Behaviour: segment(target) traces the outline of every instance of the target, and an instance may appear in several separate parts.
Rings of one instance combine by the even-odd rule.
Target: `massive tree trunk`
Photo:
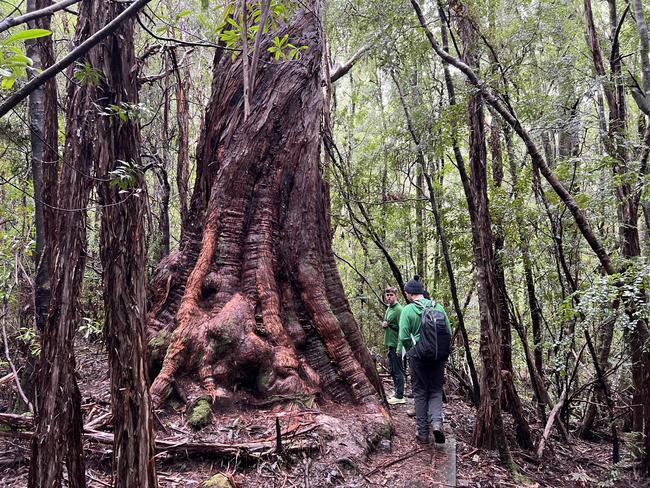
[[[100,248],[103,267],[103,291],[105,315],[104,331],[109,360],[113,419],[113,487],[153,488],[157,486],[155,473],[151,402],[148,389],[146,317],[146,253],[144,243],[145,186],[140,161],[140,133],[137,119],[129,108],[138,102],[135,65],[133,20],[128,19],[100,45],[90,52],[88,59],[94,68],[102,72],[101,96],[96,103],[103,113],[110,113],[110,107],[123,106],[128,114],[124,120],[116,115],[104,115],[98,121],[93,156],[99,177],[98,192],[102,209]],[[97,0],[91,0],[94,6],[92,21],[97,28],[111,21],[125,8],[124,4]],[[131,181],[127,188],[121,188],[112,181],[111,172],[127,171]]]
[[[278,36],[288,35],[294,46],[307,46],[298,60],[274,61],[267,51],[272,39],[267,35],[262,42],[260,65],[251,94],[250,115],[244,120],[242,58],[216,55],[212,91],[197,152],[197,177],[182,249],[162,262],[152,282],[150,321],[153,345],[169,343],[160,371],[150,389],[157,405],[170,395],[174,387],[196,394],[197,378],[201,388],[215,399],[233,398],[235,389],[259,397],[316,394],[339,401],[363,404],[369,411],[384,412],[380,404],[381,384],[344,294],[332,251],[329,215],[329,193],[320,156],[321,130],[326,103],[322,87],[327,75],[323,71],[324,40],[320,0],[312,0],[309,7],[301,8],[288,25],[279,28]]]

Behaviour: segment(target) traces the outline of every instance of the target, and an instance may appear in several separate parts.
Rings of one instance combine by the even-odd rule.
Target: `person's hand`
[[[388,322],[384,320],[382,323],[382,327],[385,329],[388,328]]]

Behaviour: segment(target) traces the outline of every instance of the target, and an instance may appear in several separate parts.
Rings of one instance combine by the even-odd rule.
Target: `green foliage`
[[[100,70],[93,68],[89,61],[85,60],[81,62],[76,63],[74,73],[73,71],[73,76],[76,81],[83,85],[87,85],[97,87],[103,82],[103,74]]]
[[[274,55],[276,61],[281,60],[297,60],[300,56],[300,52],[309,48],[305,45],[301,46],[296,46],[293,44],[288,42],[288,35],[281,37],[274,37],[272,46],[268,48],[268,51]]]
[[[151,112],[149,108],[146,104],[141,102],[137,103],[121,102],[118,104],[110,104],[104,107],[97,106],[99,114],[110,118],[112,123],[113,120],[117,120],[122,123],[128,122],[130,120],[136,122],[142,121],[151,116]]]
[[[26,344],[30,352],[33,357],[38,357],[41,351],[40,338],[34,327],[22,327],[19,331],[17,338],[19,340]]]
[[[79,327],[79,331],[83,337],[87,340],[95,340],[102,335],[103,327],[103,322],[93,317],[82,317],[81,325]]]
[[[111,179],[110,183],[122,191],[125,191],[136,187],[139,178],[142,173],[142,169],[136,163],[129,161],[118,160],[118,166],[113,170],[108,172]]]
[[[27,69],[33,65],[32,61],[18,44],[27,40],[31,40],[46,36],[51,35],[51,31],[43,29],[26,29],[15,33],[0,42],[0,87],[4,90],[10,90],[14,85],[17,79],[27,76]]]
[[[243,20],[240,12],[235,10],[235,3],[230,3],[223,9],[217,29],[219,39],[225,44],[227,48],[232,50],[232,60],[236,59],[243,45]],[[308,46],[297,46],[288,42],[289,36],[287,34],[281,37],[277,36],[273,37],[273,45],[267,50],[274,55],[276,61],[297,60],[300,56],[300,52],[308,48]],[[289,12],[286,6],[281,1],[275,0],[271,2],[268,16],[265,24],[262,28],[264,33],[277,29],[277,22],[287,20]],[[251,46],[260,27],[262,12],[262,2],[247,3],[247,9],[249,18],[247,32],[248,45]]]

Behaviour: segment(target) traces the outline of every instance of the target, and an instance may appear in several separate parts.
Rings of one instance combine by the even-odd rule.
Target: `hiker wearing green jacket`
[[[402,307],[397,300],[397,289],[393,287],[387,287],[385,290],[385,299],[388,305],[384,317],[382,324],[384,331],[384,344],[387,348],[388,362],[394,386],[394,394],[387,398],[387,402],[392,405],[406,403],[404,396],[404,377],[401,358],[402,354],[402,348],[401,344],[398,340],[400,317],[402,311]]]
[[[435,442],[441,443],[445,441],[443,429],[442,394],[445,364],[450,351],[451,328],[447,314],[442,306],[424,297],[425,291],[417,275],[406,283],[405,288],[406,296],[410,303],[403,308],[400,318],[398,342],[405,348],[411,371],[412,390],[414,395],[417,432],[416,439],[419,443],[425,444],[429,443],[429,430],[433,431]],[[422,315],[425,310],[433,319],[434,332],[422,333]],[[439,338],[436,326],[442,331]]]

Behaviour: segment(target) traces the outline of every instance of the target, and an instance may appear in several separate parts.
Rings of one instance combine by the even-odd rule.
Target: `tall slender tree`
[[[93,83],[79,83],[71,80],[67,89],[66,135],[64,154],[65,164],[61,166],[57,187],[56,204],[50,236],[51,254],[51,293],[48,314],[42,338],[42,346],[38,369],[38,395],[36,423],[30,466],[29,488],[61,487],[63,463],[67,464],[68,482],[71,487],[86,487],[82,443],[81,398],[75,376],[74,336],[80,322],[79,296],[83,279],[86,251],[86,209],[93,184],[92,173],[94,131],[96,127],[96,108],[94,104],[98,95],[96,87]],[[94,6],[91,0],[85,0],[81,4],[75,36],[75,44],[81,43],[95,31],[90,21]]]
[[[128,19],[121,24],[116,31],[88,54],[88,63],[101,73],[96,106],[102,115],[97,121],[93,153],[98,179],[98,192],[102,209],[100,240],[105,318],[104,328],[110,371],[113,420],[113,486],[117,488],[155,488],[157,484],[154,460],[154,435],[152,429],[152,412],[148,376],[146,321],[146,252],[144,244],[145,186],[140,154],[141,146],[138,113],[138,98],[134,46],[134,20]],[[124,10],[125,4],[93,0],[92,23],[97,27],[107,24]]]

